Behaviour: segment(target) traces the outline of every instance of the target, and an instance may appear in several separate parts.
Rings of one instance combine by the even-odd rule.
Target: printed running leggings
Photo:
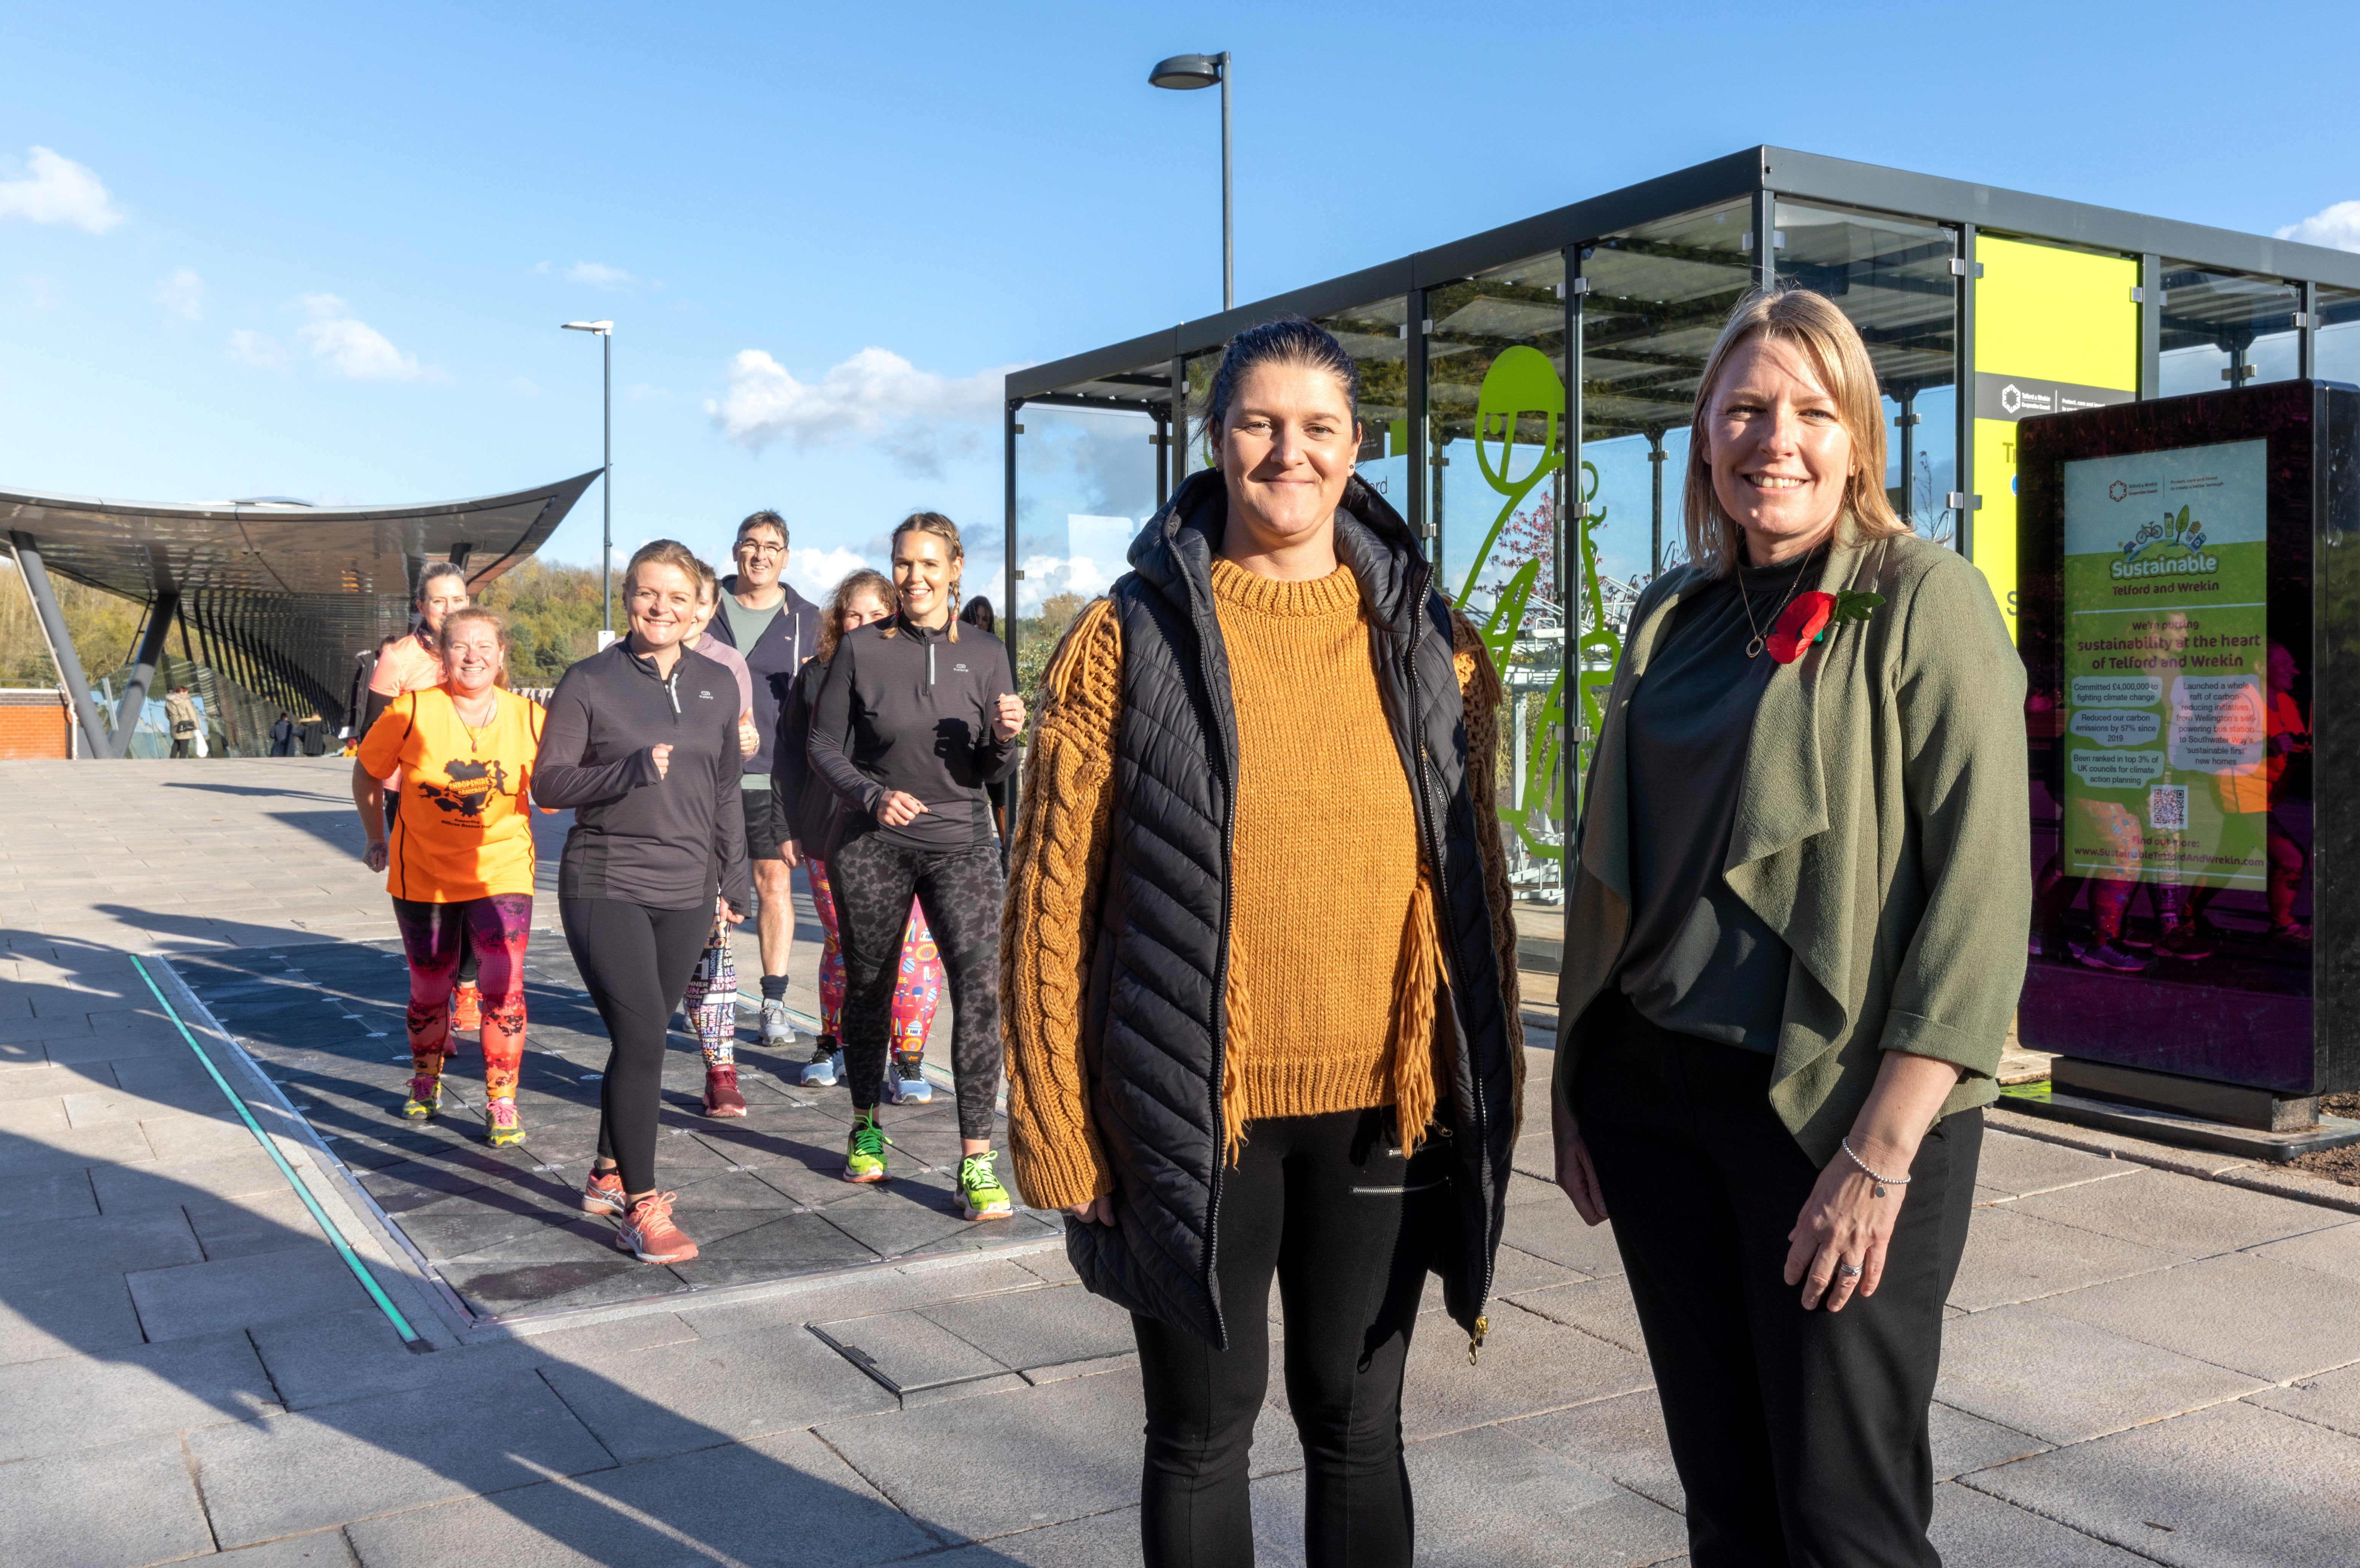
[[[563,897],[560,900],[563,927],[576,966],[607,1031],[611,1048],[601,1083],[602,1113],[597,1153],[615,1161],[628,1194],[654,1190],[661,1077],[669,1021],[700,955],[713,917],[708,908],[657,909],[614,898]]]
[[[453,1050],[449,1030],[449,1003],[459,969],[464,938],[472,939],[479,968],[481,1000],[480,1039],[485,1059],[486,1091],[489,1098],[514,1098],[526,1031],[526,1004],[522,981],[524,957],[531,928],[532,895],[498,894],[464,902],[437,904],[399,899],[392,900],[411,976],[407,1028],[415,1075],[438,1075]]]
[[[703,952],[688,982],[683,1010],[696,1032],[706,1067],[733,1066],[736,1036],[737,977],[732,942],[733,927],[726,920],[727,902],[716,895],[713,923]]]
[[[920,1058],[940,1003],[946,975],[922,905],[913,897],[903,936],[890,1012],[891,1049],[898,1058]],[[841,1042],[846,972],[833,889],[825,863],[816,859],[806,859],[805,865],[815,907],[825,936],[819,974],[823,1036]]]
[[[827,865],[847,974],[841,1038],[853,1105],[871,1110],[880,1098],[901,947],[913,895],[936,938],[954,1007],[953,1060],[961,1136],[979,1140],[991,1136],[1002,1053],[999,1013],[999,937],[1002,901],[1001,872],[996,847],[983,846],[944,851],[917,850],[889,843],[882,833],[869,833],[841,845]]]

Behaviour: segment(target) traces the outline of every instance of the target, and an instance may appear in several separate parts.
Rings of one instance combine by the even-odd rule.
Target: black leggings
[[[1399,1422],[1404,1365],[1430,1256],[1450,1200],[1442,1150],[1430,1143],[1407,1160],[1394,1146],[1390,1111],[1370,1109],[1252,1123],[1240,1163],[1226,1171],[1218,1206],[1218,1276],[1229,1349],[1217,1352],[1190,1332],[1134,1315],[1147,1407],[1142,1527],[1147,1568],[1220,1568],[1254,1560],[1249,1495],[1249,1447],[1266,1387],[1270,1354],[1266,1307],[1274,1273],[1283,1302],[1285,1389],[1306,1459],[1306,1559],[1311,1568],[1404,1568],[1414,1558],[1414,1517]]]
[[[601,1085],[602,1114],[597,1152],[615,1161],[627,1194],[652,1191],[663,1064],[669,1022],[705,945],[714,919],[711,904],[682,910],[654,909],[619,899],[562,897],[561,918],[571,952],[610,1037],[610,1052]]]
[[[1876,1295],[1852,1298],[1838,1314],[1800,1306],[1800,1287],[1783,1282],[1789,1233],[1820,1174],[1768,1102],[1771,1057],[1667,1031],[1641,1016],[1617,991],[1593,1005],[1574,1110],[1609,1206],[1655,1375],[1670,1446],[1683,1486],[1694,1568],[1939,1568],[1927,1531],[1934,1510],[1928,1409],[1939,1369],[1944,1306],[1965,1245],[1982,1130],[1980,1110],[1941,1119],[1918,1146]]]
[[[890,1037],[892,997],[912,897],[921,903],[948,979],[954,1014],[953,1064],[962,1138],[986,1140],[992,1135],[1002,1053],[999,1012],[999,938],[1002,905],[1001,872],[997,849],[987,845],[945,851],[918,850],[889,843],[882,833],[870,833],[844,843],[826,861],[847,980],[840,1026],[852,1101],[857,1109],[870,1109],[879,1102]]]

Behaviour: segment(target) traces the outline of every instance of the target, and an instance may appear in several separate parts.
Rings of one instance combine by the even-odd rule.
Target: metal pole
[[[611,565],[611,522],[612,519],[611,494],[611,335],[610,332],[601,333],[603,372],[602,412],[604,452],[602,469],[602,505],[605,512],[602,532],[602,569],[603,630],[612,638]]]
[[[1667,456],[1664,443],[1666,432],[1661,429],[1650,429],[1644,433],[1650,448],[1648,459],[1651,465],[1652,477],[1651,575],[1660,575],[1664,568],[1664,466]]]
[[[1218,58],[1220,68],[1221,99],[1223,265],[1223,299],[1225,312],[1234,307],[1231,127],[1231,58],[1229,51],[1223,51]]]
[[[163,589],[152,602],[117,714],[112,745],[107,755],[119,757],[126,753],[129,742],[143,714],[145,702],[159,661],[164,657],[166,639],[178,609],[179,594]]]
[[[10,536],[20,569],[49,646],[53,661],[94,759],[110,757],[109,735],[101,720],[33,535],[16,531]]]

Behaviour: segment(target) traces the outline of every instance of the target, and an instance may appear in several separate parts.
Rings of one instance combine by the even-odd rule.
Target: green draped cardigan
[[[1883,594],[1868,620],[1836,623],[1797,661],[1772,673],[1755,716],[1747,754],[1723,875],[1729,886],[1785,941],[1793,956],[1768,1099],[1808,1156],[1824,1166],[1855,1119],[1887,1050],[1940,1058],[1963,1069],[1941,1115],[1993,1102],[1999,1058],[2024,979],[2031,895],[2024,671],[1983,576],[1956,552],[1907,534],[1829,551],[1809,587]],[[1626,730],[1629,702],[1677,604],[1708,579],[1692,565],[1660,575],[1635,605],[1590,766],[1569,889],[1554,1089],[1568,1104],[1585,1047],[1585,1011],[1616,974],[1632,918]]]

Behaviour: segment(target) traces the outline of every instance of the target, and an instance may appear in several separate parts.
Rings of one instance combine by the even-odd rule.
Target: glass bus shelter
[[[1297,291],[1010,375],[1006,384],[1006,635],[1029,696],[1060,631],[1123,571],[1131,540],[1188,470],[1207,465],[1204,421],[1212,373],[1227,338],[1249,325],[1292,313],[1319,322],[1356,356],[1362,378],[1360,474],[1404,514],[1442,567],[1440,583],[1484,630],[1511,696],[1499,794],[1526,969],[1553,972],[1562,949],[1565,843],[1630,606],[1653,574],[1683,558],[1680,503],[1698,378],[1724,317],[1745,290],[1776,280],[1824,292],[1859,326],[1878,370],[1887,426],[1886,488],[1901,515],[1975,561],[2015,626],[2015,422],[2045,412],[2310,377],[2360,382],[2360,255],[1762,146]]]

